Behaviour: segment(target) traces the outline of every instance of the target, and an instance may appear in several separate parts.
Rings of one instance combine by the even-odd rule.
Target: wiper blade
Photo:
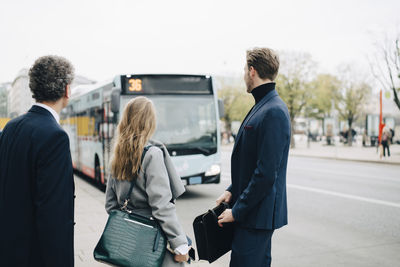
[[[174,150],[178,151],[181,150],[185,150],[196,151],[206,155],[209,155],[213,153],[213,148],[208,149],[208,148],[203,147],[199,146],[183,145],[183,144],[181,145],[168,145],[166,146],[169,151],[174,151]]]
[[[206,154],[210,154],[211,152],[211,150],[209,149],[197,146],[189,146],[188,149],[192,149],[202,152]]]

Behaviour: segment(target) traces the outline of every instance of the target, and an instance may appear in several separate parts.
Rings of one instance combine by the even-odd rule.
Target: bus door
[[[107,102],[103,103],[103,121],[101,127],[101,132],[103,151],[103,174],[104,182],[106,181],[108,173],[109,173],[109,168],[110,160],[112,152],[112,140],[114,135],[115,125],[113,122],[113,114],[111,111],[111,104],[110,102]]]

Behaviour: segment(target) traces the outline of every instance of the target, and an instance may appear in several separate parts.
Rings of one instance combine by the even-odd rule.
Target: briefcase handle
[[[213,209],[210,209],[209,211],[213,216],[216,222],[218,223],[218,217]]]
[[[219,206],[213,209],[210,209],[209,211],[213,216],[216,222],[218,223],[218,217],[214,210],[215,209],[219,207]],[[223,205],[225,209],[224,210],[229,208],[229,204],[225,202],[223,202],[219,205]]]

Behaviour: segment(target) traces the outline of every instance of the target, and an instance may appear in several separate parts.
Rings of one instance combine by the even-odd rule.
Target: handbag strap
[[[130,187],[128,192],[125,198],[125,200],[123,206],[122,205],[121,209],[126,211],[127,210],[127,206],[130,200],[130,196],[133,190],[135,183],[135,179],[132,179]],[[147,145],[149,146],[145,146],[143,151],[141,159],[141,163],[142,163],[145,156],[145,155],[152,145]],[[139,168],[138,172],[138,174],[140,170]],[[138,175],[137,173],[136,178]]]

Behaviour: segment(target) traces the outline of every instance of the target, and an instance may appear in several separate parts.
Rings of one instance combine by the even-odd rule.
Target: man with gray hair
[[[74,224],[74,188],[73,173],[68,136],[59,124],[59,113],[67,105],[70,94],[70,85],[74,76],[74,69],[70,62],[64,58],[56,56],[44,56],[36,60],[29,72],[29,85],[36,103],[27,113],[12,120],[6,125],[0,137],[0,257],[2,266],[31,267],[37,266],[43,267],[47,266],[68,267],[74,266],[73,232]]]

